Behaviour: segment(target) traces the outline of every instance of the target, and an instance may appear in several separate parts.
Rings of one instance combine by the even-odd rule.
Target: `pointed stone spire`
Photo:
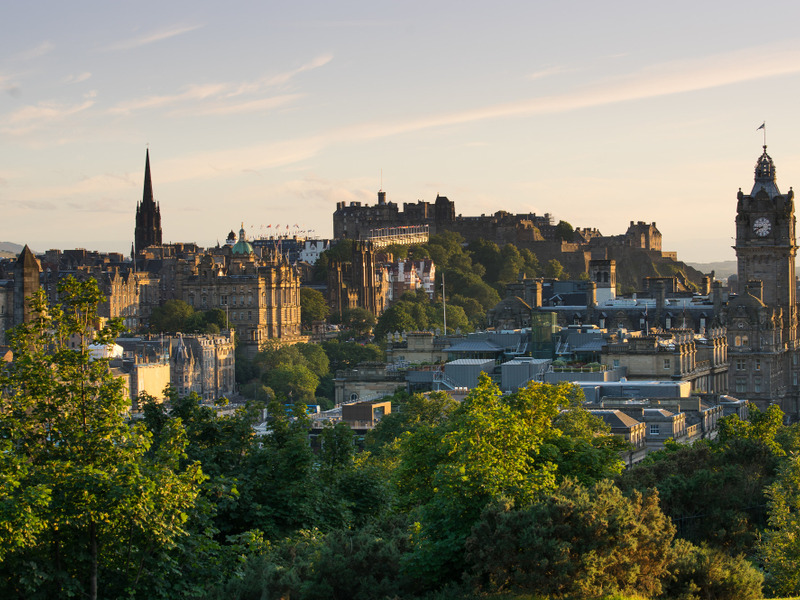
[[[146,154],[145,174],[142,201],[137,204],[134,247],[137,259],[141,259],[140,255],[147,246],[160,246],[162,242],[162,236],[160,212],[160,208],[154,200],[148,148]]]
[[[40,277],[41,267],[39,262],[26,243],[15,264],[13,307],[14,314],[13,321],[14,325],[18,325],[24,322],[29,322],[32,317],[32,312],[27,300],[40,288]]]
[[[154,199],[151,177],[149,157],[149,147],[146,151],[146,159],[145,172],[143,196],[142,205],[154,204]]]

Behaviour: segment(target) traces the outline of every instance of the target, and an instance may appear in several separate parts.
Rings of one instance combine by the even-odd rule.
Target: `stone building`
[[[123,356],[119,366],[131,379],[131,393],[134,401],[138,391],[146,391],[158,399],[163,398],[163,390],[169,383],[182,396],[195,392],[205,401],[212,402],[223,396],[229,397],[235,394],[235,343],[233,330],[217,334],[179,334],[175,336],[153,336],[120,338],[116,341],[123,349]]]
[[[775,166],[764,145],[763,152],[756,163],[754,185],[749,195],[740,190],[737,196],[736,237],[735,249],[738,263],[738,295],[730,300],[722,315],[727,327],[731,368],[729,372],[729,391],[737,397],[749,399],[762,409],[774,403],[794,419],[800,417],[798,398],[800,370],[800,348],[798,344],[798,312],[795,281],[795,259],[797,250],[793,190],[781,195],[777,185]]]
[[[26,244],[16,260],[10,264],[10,273],[0,279],[0,346],[6,344],[5,332],[10,328],[30,320],[31,314],[27,299],[40,289],[41,264]]]
[[[170,381],[181,396],[196,392],[205,402],[212,402],[222,397],[229,397],[235,393],[235,370],[234,337],[232,331],[225,334],[213,335],[180,335],[170,338]]]
[[[226,247],[222,253],[207,252],[196,262],[179,263],[176,275],[176,288],[179,298],[199,311],[219,308],[226,311],[229,321],[238,331],[241,346],[249,355],[254,355],[263,343],[269,340],[291,343],[303,341],[300,326],[300,279],[296,270],[284,256],[272,252],[260,258],[247,240],[242,226],[238,241],[231,250]]]
[[[726,393],[728,385],[727,379],[728,365],[726,332],[723,327],[711,328],[701,335],[689,330],[675,330],[640,336],[615,336],[604,345],[601,352],[602,362],[607,368],[624,367],[628,380],[670,380],[690,382],[692,391],[716,393]]]
[[[377,317],[383,312],[387,305],[387,298],[389,293],[388,276],[385,269],[376,263],[375,252],[370,242],[358,242],[353,245],[352,255],[350,262],[330,261],[328,279],[327,300],[333,314],[341,317],[345,311],[358,307],[365,309]]]

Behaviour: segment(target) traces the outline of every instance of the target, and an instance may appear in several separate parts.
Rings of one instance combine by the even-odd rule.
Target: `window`
[[[741,346],[742,344],[741,337],[739,336],[735,336],[734,345],[737,346]]]
[[[754,364],[754,370],[759,371],[761,370],[761,360],[759,359],[755,359]]]
[[[650,427],[650,435],[660,435],[660,426],[657,424],[651,424]]]
[[[735,383],[735,391],[738,393],[745,393],[747,389],[746,379],[744,378],[736,378]]]
[[[671,361],[669,358],[665,358],[663,361],[663,368],[666,370],[670,369],[671,365]]]
[[[754,376],[754,392],[759,393],[757,392],[761,392],[761,389],[762,379],[760,376],[756,376],[755,378]]]
[[[746,363],[745,359],[737,358],[736,361],[736,370],[745,370],[746,368]]]

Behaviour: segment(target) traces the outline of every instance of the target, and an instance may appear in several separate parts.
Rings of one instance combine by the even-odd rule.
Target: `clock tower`
[[[793,190],[783,195],[778,188],[773,160],[767,153],[765,145],[756,165],[754,185],[749,195],[739,191],[737,204],[735,249],[738,263],[738,295],[729,304],[726,317],[729,341],[729,393],[750,400],[763,410],[770,404],[779,404],[786,413],[796,419],[798,415],[797,396],[799,367],[798,362],[798,315],[795,278],[795,259],[797,250]]]

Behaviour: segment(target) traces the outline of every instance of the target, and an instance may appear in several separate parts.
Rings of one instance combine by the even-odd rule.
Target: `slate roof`
[[[588,412],[603,419],[606,424],[613,428],[623,427],[630,428],[640,423],[640,422],[620,410],[608,409],[590,409]]]
[[[459,344],[457,344],[446,349],[447,352],[503,352],[503,348],[487,341],[466,341]]]

